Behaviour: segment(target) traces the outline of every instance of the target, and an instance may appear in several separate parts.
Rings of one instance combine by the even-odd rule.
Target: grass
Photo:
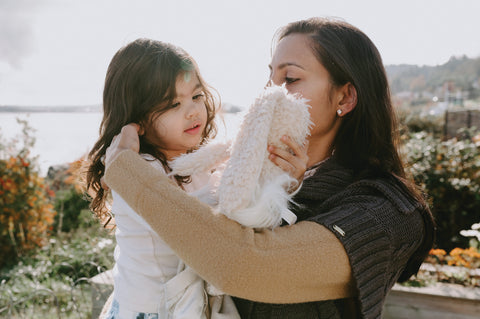
[[[110,269],[113,265],[113,252],[115,241],[113,233],[103,229],[101,225],[92,218],[90,211],[83,211],[81,220],[86,221],[78,228],[68,233],[60,233],[50,238],[48,244],[31,255],[23,256],[18,264],[0,271],[0,318],[91,318],[92,303],[91,298],[91,289],[88,279],[105,270]]]

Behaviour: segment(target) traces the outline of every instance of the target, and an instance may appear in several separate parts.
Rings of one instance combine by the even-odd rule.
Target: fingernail
[[[284,141],[288,140],[287,139],[287,136],[284,135],[280,138]]]
[[[272,146],[268,146],[268,150],[271,151],[275,150],[274,149],[274,147]]]

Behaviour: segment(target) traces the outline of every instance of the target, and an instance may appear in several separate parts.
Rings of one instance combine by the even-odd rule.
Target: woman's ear
[[[357,92],[355,87],[349,82],[348,82],[338,90],[339,96],[339,101],[337,105],[337,113],[339,117],[343,116],[347,114],[353,110],[357,104]]]

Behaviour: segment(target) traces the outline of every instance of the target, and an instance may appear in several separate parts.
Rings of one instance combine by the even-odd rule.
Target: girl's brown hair
[[[101,186],[101,179],[106,171],[102,159],[114,136],[120,133],[121,128],[128,123],[137,123],[144,127],[148,127],[154,119],[168,110],[176,96],[175,88],[177,77],[187,72],[191,72],[193,76],[197,76],[205,98],[205,104],[207,111],[207,121],[203,136],[202,143],[216,135],[216,126],[214,120],[217,102],[209,87],[201,77],[198,66],[192,57],[181,48],[168,43],[147,39],[137,39],[117,51],[110,63],[107,70],[103,95],[103,118],[100,125],[99,138],[89,153],[89,165],[87,173],[87,190],[93,197],[90,207],[97,217],[102,219],[110,217],[106,203],[107,193]],[[160,161],[168,172],[169,168],[165,155],[144,137],[140,135],[140,152],[150,154]],[[184,182],[189,178],[176,176],[177,182]]]

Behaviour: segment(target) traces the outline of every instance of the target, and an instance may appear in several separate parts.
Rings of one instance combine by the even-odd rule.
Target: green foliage
[[[17,261],[20,256],[45,244],[48,232],[53,224],[55,213],[52,202],[53,193],[46,184],[43,178],[39,177],[39,173],[36,167],[36,159],[30,156],[30,149],[34,144],[35,140],[31,135],[31,129],[25,121],[18,121],[23,127],[21,138],[24,147],[17,148],[17,140],[6,142],[0,140],[0,264],[0,268],[8,263],[12,264]]]
[[[470,139],[461,140],[453,139],[443,141],[439,138],[435,138],[431,133],[420,132],[411,134],[406,140],[404,152],[407,156],[407,162],[411,164],[407,168],[416,181],[424,190],[430,198],[432,211],[437,223],[437,246],[447,250],[457,247],[469,247],[468,238],[459,235],[460,231],[468,228],[478,220],[478,213],[480,209],[480,144]]]
[[[55,216],[54,231],[68,232],[77,228],[90,225],[83,225],[87,220],[91,221],[93,218],[85,218],[81,215],[93,215],[89,210],[89,199],[87,194],[85,194],[83,178],[84,173],[83,170],[85,165],[83,160],[78,160],[67,164],[50,167],[47,176],[47,181],[50,186],[55,192],[56,195],[54,209],[59,213]]]
[[[99,222],[88,209],[88,202],[84,199],[83,190],[77,176],[81,175],[82,161],[73,162],[61,169],[47,179],[40,178],[36,164],[36,159],[29,155],[35,141],[31,134],[31,129],[25,121],[18,121],[24,127],[20,139],[20,150],[17,146],[19,139],[8,142],[0,141],[0,313],[0,317],[19,318],[90,318],[92,306],[90,278],[113,266],[113,249],[115,245],[113,233],[103,229]]]
[[[21,262],[11,269],[4,269],[0,274],[0,317],[8,313],[15,314],[21,317],[62,318],[86,318],[90,316],[91,308],[91,287],[87,279],[113,266],[113,250],[115,243],[113,234],[108,232],[89,214],[82,216],[90,220],[91,226],[50,238],[49,243],[34,254],[24,257]],[[29,316],[30,312],[36,316]]]
[[[443,135],[444,131],[445,118],[444,114],[436,115],[438,114],[429,114],[427,109],[421,108],[413,108],[397,108],[397,113],[400,123],[402,123],[402,133],[404,134],[408,133],[427,132],[433,134],[434,137],[440,137]]]
[[[90,210],[88,210],[88,202],[84,197],[84,195],[78,192],[75,189],[71,188],[57,192],[55,204],[55,209],[58,213],[55,217],[55,221],[54,228],[56,231],[69,232],[80,227],[89,226],[87,221],[91,222],[92,220],[84,217],[92,214]]]

